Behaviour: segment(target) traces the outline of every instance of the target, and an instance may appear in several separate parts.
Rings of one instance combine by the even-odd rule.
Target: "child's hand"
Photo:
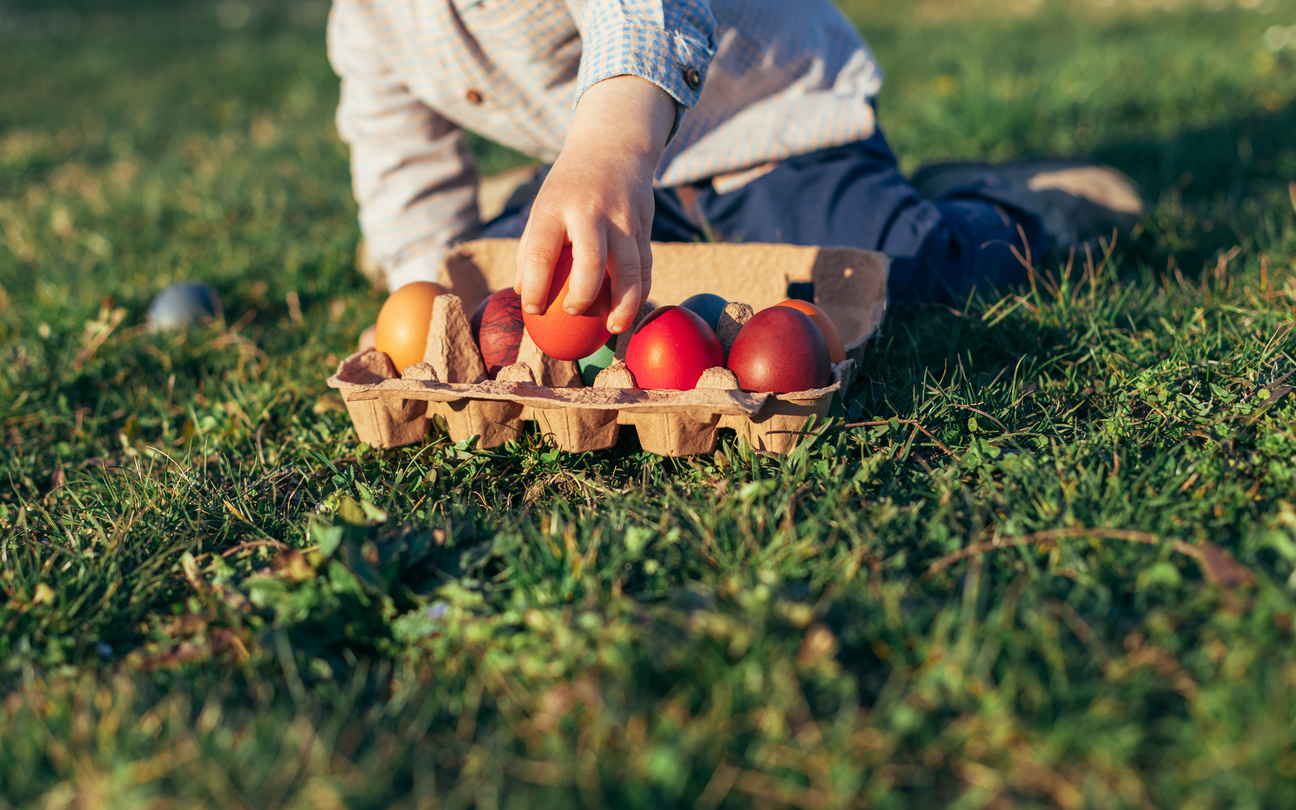
[[[635,76],[618,76],[592,85],[581,97],[563,149],[536,198],[518,252],[515,286],[528,313],[543,309],[554,267],[565,244],[572,244],[573,262],[569,291],[562,306],[573,314],[582,314],[595,299],[607,272],[611,279],[612,310],[607,324],[610,331],[617,334],[629,329],[651,286],[650,234],[654,212],[653,176],[676,115],[676,101],[657,85]]]

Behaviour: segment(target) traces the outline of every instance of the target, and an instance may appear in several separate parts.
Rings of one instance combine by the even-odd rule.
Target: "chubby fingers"
[[[651,289],[652,255],[648,233],[632,237],[621,232],[591,229],[572,237],[572,264],[565,297],[560,303],[567,312],[574,315],[583,314],[597,298],[606,279],[610,281],[611,310],[607,322],[607,329],[616,335],[628,330]],[[532,314],[540,313],[546,305],[555,267],[560,258],[568,234],[565,228],[551,229],[533,219],[524,235],[516,259],[517,272],[514,288],[521,296],[523,309]]]
[[[574,228],[569,229],[572,246],[572,267],[570,273],[567,292],[561,304],[567,313],[573,315],[583,314],[597,298],[605,280],[608,258],[606,237],[601,228],[585,227],[578,230]]]
[[[572,264],[567,283],[567,292],[560,304],[571,315],[582,315],[597,298],[605,280],[608,256],[604,232],[597,228],[569,229],[563,221],[555,217],[538,217],[533,215],[526,228],[515,260],[517,269],[514,288],[520,295],[523,310],[531,314],[543,312],[547,304],[555,269],[570,235],[571,240]]]
[[[647,297],[651,284],[652,255],[647,234],[635,237],[619,234],[609,243],[609,273],[611,280],[611,299],[612,309],[608,321],[608,330],[615,334],[619,334],[631,328],[640,306]]]
[[[533,214],[525,229],[515,261],[517,269],[514,288],[521,296],[521,304],[524,311],[531,314],[538,314],[544,311],[553,274],[565,242],[566,230],[561,221],[551,217],[538,217]]]

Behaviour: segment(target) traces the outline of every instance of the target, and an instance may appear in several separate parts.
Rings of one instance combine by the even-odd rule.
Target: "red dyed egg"
[[[510,288],[505,288],[493,294],[483,301],[471,318],[470,325],[490,377],[494,378],[502,367],[516,363],[523,334],[523,323],[520,295]]]
[[[775,306],[755,314],[740,330],[730,351],[728,367],[737,377],[742,389],[755,392],[790,393],[825,387],[829,384],[831,374],[829,350],[822,331],[809,316],[791,307]]]
[[[552,358],[563,360],[579,360],[595,352],[611,335],[606,323],[611,309],[610,280],[605,276],[603,284],[595,300],[583,314],[574,316],[567,313],[563,307],[563,302],[568,292],[572,260],[571,245],[563,249],[551,280],[544,311],[539,314],[522,313],[525,328],[539,348]]]
[[[723,349],[714,332],[700,316],[690,310],[675,306],[666,306],[653,310],[629,339],[625,362],[641,389],[693,389],[706,369],[724,365]]]

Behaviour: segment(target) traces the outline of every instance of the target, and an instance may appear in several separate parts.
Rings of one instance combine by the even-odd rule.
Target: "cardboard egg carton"
[[[733,373],[721,367],[709,369],[693,391],[639,390],[623,361],[632,330],[618,337],[615,362],[598,374],[592,387],[583,387],[576,363],[547,357],[525,333],[517,361],[489,380],[466,317],[492,292],[512,284],[517,240],[481,240],[460,245],[446,260],[440,281],[455,292],[435,300],[424,361],[398,374],[385,354],[369,349],[343,359],[328,385],[340,390],[361,441],[372,446],[390,448],[421,442],[439,416],[455,442],[476,436],[479,449],[495,447],[519,436],[525,421],[534,421],[544,435],[566,452],[582,452],[615,446],[622,425],[634,425],[643,449],[667,457],[713,452],[720,428],[731,428],[759,451],[784,454],[794,446],[809,418],[827,416],[834,394],[847,392],[868,339],[878,331],[885,311],[888,260],[880,253],[850,249],[757,244],[654,244],[652,300],[672,304],[706,291],[736,302],[727,306],[717,331],[726,355],[739,329],[753,313],[787,298],[789,283],[814,283],[815,302],[832,318],[847,346],[847,360],[833,366],[831,384],[826,388],[787,394],[742,392]]]

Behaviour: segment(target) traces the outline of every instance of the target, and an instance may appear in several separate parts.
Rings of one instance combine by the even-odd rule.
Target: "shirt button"
[[[691,89],[696,90],[701,86],[702,80],[700,72],[696,69],[691,68],[685,70],[683,74],[685,82]]]
[[[469,89],[465,95],[467,102],[473,105],[479,105],[483,103],[484,97],[480,91],[476,89]]]

